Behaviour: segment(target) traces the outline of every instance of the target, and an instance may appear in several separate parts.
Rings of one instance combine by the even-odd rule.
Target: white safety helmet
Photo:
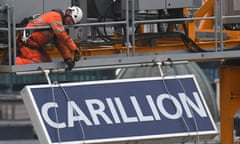
[[[77,6],[74,6],[67,8],[72,11],[72,14],[71,15],[73,20],[75,24],[80,22],[83,16],[83,14],[81,8],[80,8]]]

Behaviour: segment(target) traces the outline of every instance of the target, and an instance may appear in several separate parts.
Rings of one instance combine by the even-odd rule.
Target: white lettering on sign
[[[49,118],[48,110],[52,108],[56,108],[54,109],[58,108],[58,104],[53,102],[49,103],[47,103],[42,106],[42,109],[41,109],[44,120],[52,127],[59,128],[65,128],[66,126],[66,124],[64,123],[54,122],[56,121],[51,120],[50,116]]]
[[[74,101],[69,101],[67,107],[68,105],[68,127],[74,127],[74,122],[77,121],[81,121],[85,122],[86,125],[92,125],[92,123],[85,114]]]
[[[92,100],[87,100],[85,101],[91,116],[93,121],[95,125],[100,125],[99,117],[103,118],[107,124],[111,124],[113,123],[106,113],[105,112],[105,107],[104,103],[100,100],[94,99],[90,99]],[[98,107],[99,108],[94,108],[94,105]]]
[[[161,94],[161,95],[157,97],[157,105],[159,109],[159,110],[166,118],[171,119],[177,119],[181,117],[182,115],[182,109],[181,105],[175,97],[168,94]],[[171,101],[176,108],[176,113],[174,114],[168,113],[164,106],[163,102],[165,100],[167,100]]]
[[[146,105],[142,108],[136,96],[131,96],[129,99],[131,105],[134,112],[128,113],[129,105],[127,108],[119,97],[110,98],[106,98],[102,100],[98,99],[86,99],[85,102],[88,111],[82,111],[81,106],[74,101],[68,101],[66,109],[67,109],[67,122],[59,120],[55,120],[49,116],[49,111],[52,109],[59,113],[58,108],[62,105],[59,105],[55,102],[49,102],[44,104],[41,108],[41,113],[45,122],[50,126],[54,128],[59,128],[74,127],[75,122],[84,122],[88,126],[107,124],[132,123],[151,121],[161,120],[161,116],[171,120],[180,119],[185,111],[187,118],[193,118],[193,111],[201,117],[207,117],[207,114],[197,92],[192,92],[194,99],[195,100],[191,100],[185,93],[178,93],[179,100],[175,97],[171,95],[167,94],[159,94],[155,100],[151,95],[146,95],[146,101],[149,107],[148,110],[148,114],[144,113],[142,109],[146,109]],[[176,111],[170,113],[165,102],[167,101],[172,103]]]

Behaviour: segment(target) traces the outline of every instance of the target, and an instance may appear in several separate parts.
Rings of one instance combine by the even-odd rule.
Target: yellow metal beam
[[[136,53],[159,53],[163,52],[180,51],[189,51],[181,40],[173,39],[174,40],[168,39],[160,39],[162,40],[157,40],[156,45],[152,46],[142,46],[141,44],[137,44],[134,51],[132,48],[129,48],[129,52],[132,53],[133,51]],[[106,55],[122,54],[126,54],[128,50],[127,49],[123,44],[120,48],[119,43],[116,48],[113,44],[113,46],[102,46],[90,47],[87,49],[81,49],[82,55],[85,56],[91,56]],[[214,46],[215,48],[215,42],[211,40],[209,41],[202,41],[196,42],[197,45],[204,50],[209,51],[215,51]],[[224,44],[225,48],[231,48],[239,46],[240,44],[239,40],[235,39],[237,40],[228,40],[224,41]],[[220,46],[220,42],[217,42],[218,46]]]
[[[197,28],[197,22],[198,24],[199,20],[193,20],[192,22],[188,22],[187,25],[188,30],[189,34],[188,36],[193,40],[195,41],[196,37],[195,35],[196,29],[201,30],[208,29],[212,29],[214,24],[214,20],[200,20],[199,26]],[[213,13],[214,8],[214,4],[215,0],[204,0],[203,3],[203,5],[194,13],[193,17],[209,17],[214,15],[214,11]]]
[[[199,10],[194,13],[194,17],[204,17],[208,12],[213,10],[214,8],[214,1],[216,0],[205,0],[204,4],[199,8]],[[198,21],[196,20],[193,22],[195,23]]]
[[[233,119],[235,114],[240,107],[240,62],[238,66],[222,66],[220,69],[220,108],[221,136],[221,144],[233,144],[234,142],[234,123]]]
[[[214,0],[204,0],[203,2],[203,6],[199,9],[200,10],[196,12],[198,13],[195,13],[195,17],[199,16],[202,17],[210,17],[214,16]],[[198,28],[199,30],[206,29],[213,29],[214,21],[215,20],[201,20],[199,25]]]

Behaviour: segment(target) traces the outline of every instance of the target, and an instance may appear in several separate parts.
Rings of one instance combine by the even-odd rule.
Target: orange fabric
[[[17,65],[28,64],[32,64],[33,62],[29,59],[28,59],[21,57],[16,57],[16,63]]]
[[[57,47],[59,51],[64,59],[71,58],[72,56],[71,52],[78,49],[75,43],[67,33],[64,28],[63,21],[62,17],[60,13],[54,11],[50,11],[50,12],[45,13],[40,16],[25,26],[28,27],[49,26],[52,28],[50,30],[42,31],[36,31],[31,33],[31,37],[29,38],[27,42],[29,45],[41,48],[41,50],[37,50],[25,47],[21,48],[21,50],[22,58],[29,59],[34,62],[38,63],[42,61],[49,61],[51,57],[49,57],[44,49],[44,48],[49,42],[53,40],[55,34],[56,38],[57,36],[57,41],[55,41]],[[19,61],[21,62],[15,62],[17,63],[21,63],[24,61]]]
[[[20,58],[24,59],[28,59],[32,63],[49,62],[51,61],[51,59],[47,53],[43,50],[39,51],[39,50],[32,49],[24,46],[24,48],[23,46],[20,50],[21,53],[21,57],[17,58],[21,61],[19,63],[16,59],[16,64],[18,64],[18,63],[20,64],[24,61],[20,60]],[[25,63],[28,64],[29,64],[29,62]]]

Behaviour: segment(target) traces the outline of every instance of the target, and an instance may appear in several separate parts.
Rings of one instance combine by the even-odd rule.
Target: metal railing
[[[176,54],[172,55],[168,55],[169,59],[171,56],[175,60],[207,59],[214,58],[218,59],[221,58],[233,57],[237,57],[240,53],[238,50],[233,52],[229,51],[225,54],[221,53],[224,51],[224,47],[223,30],[224,30],[223,23],[223,19],[237,18],[240,17],[236,15],[234,16],[223,16],[222,7],[223,0],[220,0],[220,7],[219,9],[215,3],[215,11],[214,16],[208,17],[194,17],[167,19],[143,20],[135,20],[136,16],[135,11],[129,9],[129,8],[134,9],[135,7],[135,0],[126,0],[126,4],[125,8],[126,12],[125,15],[125,20],[119,21],[97,22],[85,23],[77,24],[70,26],[65,26],[66,28],[77,27],[105,26],[110,25],[125,25],[126,33],[125,32],[126,42],[125,40],[127,54],[125,56],[121,56],[114,59],[110,59],[115,56],[109,57],[99,58],[101,62],[96,62],[96,60],[85,62],[81,62],[75,66],[82,68],[91,67],[100,67],[104,66],[108,67],[112,65],[118,66],[135,64],[138,63],[150,63],[152,60],[161,61],[165,59],[168,59],[166,55],[162,56],[157,56],[157,58],[153,59],[154,56],[147,57],[149,55],[144,55],[145,57],[137,58],[135,50],[136,46],[135,41],[136,40],[135,35],[133,29],[135,29],[137,24],[149,24],[169,22],[179,22],[183,21],[186,22],[190,22],[196,20],[214,20],[215,24],[214,28],[215,34],[215,53],[188,53],[185,55],[178,55]],[[13,54],[9,53],[8,52],[9,66],[15,66],[16,51],[17,49],[16,42],[11,42],[16,36],[16,31],[30,30],[34,28],[16,27],[16,22],[15,15],[14,4],[7,5],[8,21],[8,28],[0,28],[0,31],[8,31],[8,51],[11,51],[11,48],[13,48]],[[217,24],[218,18],[216,13],[220,13],[220,22],[219,26]],[[217,30],[219,30],[221,35],[218,41]],[[45,29],[51,27],[39,27],[33,29]],[[17,68],[10,68],[9,71],[18,71]],[[217,45],[220,41],[220,47]],[[110,60],[111,62],[106,62]],[[91,58],[87,59],[91,60]],[[32,69],[28,68],[26,69]]]

